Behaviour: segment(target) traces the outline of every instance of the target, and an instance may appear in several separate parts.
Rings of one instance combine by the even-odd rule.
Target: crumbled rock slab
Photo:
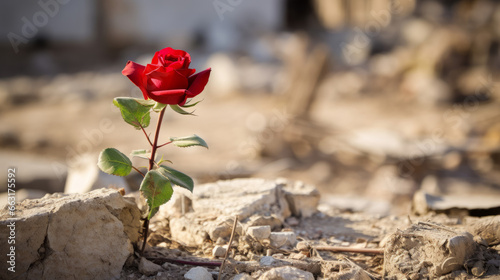
[[[465,216],[474,213],[485,213],[484,215],[500,215],[500,200],[494,196],[477,196],[465,195],[461,196],[457,195],[451,196],[443,196],[433,195],[423,191],[419,191],[414,194],[412,208],[414,213],[418,215],[423,215],[430,212],[443,213],[456,216]]]
[[[489,245],[493,245],[500,244],[500,215],[495,216],[491,216],[478,218],[474,217],[468,217],[465,221],[466,229],[473,234],[479,236],[485,240]]]
[[[140,213],[135,203],[121,195],[117,190],[105,189],[100,189],[84,194],[67,195],[58,193],[46,196],[40,199],[26,200],[17,205],[14,216],[9,215],[6,207],[0,211],[0,236],[6,236],[10,235],[9,224],[14,224],[16,261],[14,274],[7,270],[8,265],[5,253],[0,265],[0,278],[5,279],[13,276],[17,279],[117,279],[127,258],[133,253],[133,243],[139,239],[140,219]],[[8,252],[10,245],[6,242],[0,242],[0,252]]]
[[[476,251],[478,246],[475,242],[472,234],[465,232],[458,232],[450,228],[436,224],[428,223],[418,223],[403,231],[399,231],[393,234],[389,239],[385,248],[384,269],[384,273],[386,277],[406,278],[415,279],[429,278],[433,279],[463,267]]]
[[[262,226],[267,225],[273,228],[280,228],[284,220],[292,215],[286,196],[293,198],[295,193],[299,196],[309,193],[315,193],[311,187],[307,187],[305,191],[300,187],[290,187],[286,195],[284,190],[291,182],[284,180],[270,180],[253,178],[251,179],[238,179],[223,181],[201,185],[196,187],[193,194],[187,199],[184,215],[179,215],[180,204],[178,199],[161,207],[156,219],[169,219],[172,238],[190,246],[197,246],[209,239],[214,242],[221,238],[228,238],[231,234],[234,219],[237,215],[239,221],[237,225],[236,234],[243,235],[243,226]],[[309,213],[315,212],[317,204],[310,202],[303,209]],[[182,193],[181,197],[188,195]]]
[[[177,210],[169,212],[163,211],[152,221],[148,255],[157,253],[154,257],[220,263],[224,249],[229,248],[227,261],[222,274],[222,279],[231,279],[237,275],[250,279],[262,279],[273,276],[269,271],[283,267],[291,267],[310,273],[317,279],[386,279],[424,279],[475,279],[479,277],[498,275],[500,271],[500,247],[488,242],[479,230],[473,232],[468,227],[476,220],[486,222],[486,218],[465,220],[461,218],[432,213],[421,216],[390,216],[343,211],[327,205],[320,205],[318,210],[309,216],[302,214],[293,217],[292,212],[277,206],[290,205],[285,199],[285,204],[280,204],[280,195],[285,197],[285,184],[278,181],[257,179],[239,179],[208,184],[209,188],[197,194],[182,194],[189,200],[182,216],[179,200],[174,204]],[[172,279],[181,279],[192,266],[183,266],[163,263],[162,278],[166,275]],[[235,217],[227,213],[243,213],[244,219],[239,218],[231,247],[229,243]],[[263,207],[255,208],[250,216],[244,213],[255,205],[246,205],[252,201]],[[214,279],[220,272],[217,266],[208,268]],[[237,190],[226,190],[227,186],[247,186]],[[139,273],[127,279],[138,279],[146,276]],[[235,212],[226,211],[224,207],[227,203]],[[225,194],[219,198],[217,184]],[[252,199],[245,197],[245,189],[250,189],[249,194]],[[142,279],[158,279],[159,274]],[[204,200],[201,209],[197,204],[197,200]],[[289,216],[283,220],[285,211],[289,211]],[[490,219],[490,223],[494,226],[495,219]],[[212,209],[208,207],[210,202],[214,205]],[[238,194],[228,196],[228,192]],[[235,205],[237,200],[242,205]],[[333,252],[327,249],[334,247]],[[404,231],[398,230],[410,227]]]

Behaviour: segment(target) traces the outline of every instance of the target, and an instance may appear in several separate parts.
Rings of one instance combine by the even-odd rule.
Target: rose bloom
[[[128,77],[136,86],[140,88],[145,99],[151,99],[160,103],[166,104],[179,105],[183,106],[188,98],[193,98],[202,92],[209,79],[211,69],[209,68],[201,72],[194,74],[196,70],[188,68],[191,62],[190,54],[182,50],[177,50],[170,48],[165,48],[155,53],[151,63],[144,66],[128,60],[126,67],[122,70],[122,74]]]

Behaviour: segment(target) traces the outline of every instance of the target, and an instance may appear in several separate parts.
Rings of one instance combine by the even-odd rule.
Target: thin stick
[[[321,251],[342,252],[360,253],[365,254],[384,254],[384,249],[376,248],[360,248],[346,247],[326,246],[316,246],[312,248]]]
[[[158,264],[162,264],[166,262],[178,264],[187,265],[199,266],[212,267],[218,267],[223,263],[221,262],[203,262],[191,261],[181,260],[166,258],[146,258],[149,260],[153,262]]]
[[[227,248],[225,256],[222,262],[220,267],[218,276],[218,280],[220,280],[222,275],[224,266],[227,259],[229,255],[229,252],[231,248],[232,243],[235,233],[237,225],[238,217],[237,215],[234,220],[233,228],[232,231],[229,242],[228,248]]]

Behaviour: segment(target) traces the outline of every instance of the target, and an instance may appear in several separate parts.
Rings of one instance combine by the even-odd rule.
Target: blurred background
[[[197,134],[206,140],[211,149],[164,147],[159,151],[173,162],[173,167],[194,177],[197,183],[240,177],[291,178],[318,186],[323,202],[347,211],[363,211],[385,215],[390,213],[407,214],[417,193],[427,208],[465,209],[471,213],[482,203],[490,211],[500,211],[500,3],[486,0],[413,1],[409,0],[267,0],[161,1],[103,0],[97,1],[41,0],[39,1],[0,1],[0,160],[5,171],[0,174],[2,192],[6,191],[7,166],[17,168],[17,199],[39,197],[48,192],[78,192],[110,184],[132,191],[138,189],[141,177],[135,173],[124,179],[99,173],[96,166],[99,150],[113,146],[125,153],[149,147],[144,135],[122,121],[119,111],[111,102],[117,96],[143,97],[141,93],[121,72],[128,59],[146,65],[157,50],[167,47],[187,50],[191,55],[193,67],[200,71],[211,66],[212,72],[208,87],[197,99],[202,101],[196,108],[196,117],[167,112],[159,139]],[[135,166],[146,166],[146,160],[134,159]],[[433,201],[447,201],[447,207],[434,205]],[[147,131],[153,133],[154,124]]]

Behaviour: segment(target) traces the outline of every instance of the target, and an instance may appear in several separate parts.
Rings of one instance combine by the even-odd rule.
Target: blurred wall
[[[198,36],[204,36],[213,49],[223,48],[238,40],[238,33],[252,33],[268,31],[275,31],[282,25],[283,1],[254,0],[250,1],[238,0],[217,0],[213,1],[195,0],[171,1],[161,0],[144,0],[140,1],[130,0],[75,1],[67,0],[11,1],[0,1],[0,10],[3,14],[0,18],[0,43],[15,45],[21,47],[37,36],[44,36],[48,41],[67,43],[95,42],[116,45],[143,43],[144,44],[155,44],[173,41],[180,45],[190,43]]]

